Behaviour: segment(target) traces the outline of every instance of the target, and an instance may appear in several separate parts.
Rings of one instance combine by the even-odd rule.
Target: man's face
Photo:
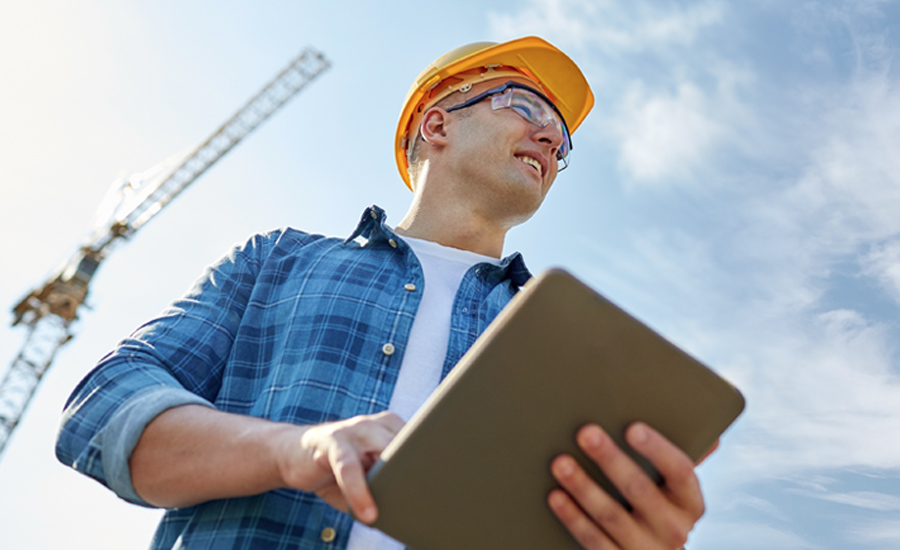
[[[537,210],[553,183],[558,171],[557,151],[564,139],[558,129],[552,124],[541,127],[530,122],[511,108],[492,109],[490,97],[462,110],[448,113],[457,124],[451,143],[453,158],[461,175],[471,182],[471,191],[487,198],[516,217],[515,223],[521,223]],[[451,108],[483,92],[501,86],[506,81],[498,79],[479,83],[466,93],[454,93],[445,108]],[[533,89],[540,89],[534,83],[524,78],[511,80]]]

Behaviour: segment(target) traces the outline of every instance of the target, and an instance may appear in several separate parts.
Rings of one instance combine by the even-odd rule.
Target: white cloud
[[[683,11],[677,11],[673,13],[660,14],[658,6],[645,3],[636,4],[644,20],[638,28],[636,44],[646,43],[673,44],[691,44],[701,29],[722,21],[722,10],[720,4],[712,2],[706,2],[687,6]]]
[[[805,327],[803,318],[790,317],[781,321],[759,318],[770,327],[746,326],[756,341],[756,350],[744,343],[742,353],[747,355],[741,367],[741,386],[747,394],[748,406],[743,435],[735,448],[741,472],[736,474],[745,480],[794,474],[798,472],[845,468],[851,466],[900,469],[900,443],[884,434],[900,433],[900,384],[892,372],[892,357],[889,333],[883,325],[865,321],[860,313],[835,309],[808,320]]]
[[[769,500],[743,493],[731,494],[729,502],[724,506],[729,510],[733,510],[743,508],[751,509],[762,514],[770,519],[779,519],[784,516],[784,512],[775,504]]]
[[[848,538],[864,543],[895,543],[900,540],[900,520],[884,520],[880,521],[871,521],[848,529]]]
[[[602,0],[598,2],[562,0],[532,0],[523,10],[515,14],[489,13],[488,20],[492,33],[499,40],[506,40],[530,34],[540,35],[555,43],[561,44],[584,46],[589,40],[590,35],[602,32],[591,24],[598,14],[613,7],[613,2]]]
[[[754,522],[716,522],[710,521],[702,523],[702,529],[698,530],[697,536],[690,539],[687,547],[692,548],[701,546],[705,548],[752,549],[764,548],[768,550],[792,550],[817,547],[789,528],[783,528],[771,525]]]
[[[683,179],[707,162],[707,156],[713,146],[725,133],[723,128],[712,118],[710,102],[702,90],[690,83],[681,83],[673,95],[660,94],[650,95],[642,85],[636,83],[627,93],[619,113],[616,128],[621,141],[621,161],[625,170],[639,180]]]
[[[720,3],[711,1],[683,6],[674,5],[664,9],[656,3],[647,1],[619,2],[612,0],[532,0],[523,10],[515,14],[490,13],[488,19],[493,33],[501,39],[507,39],[533,33],[545,36],[555,43],[578,48],[597,47],[606,52],[623,51],[631,52],[668,46],[673,44],[684,45],[691,44],[703,29],[722,20],[722,9]]]
[[[884,72],[866,73],[861,74],[848,84],[832,87],[826,93],[818,92],[823,100],[805,115],[806,123],[786,146],[807,157],[806,165],[793,185],[769,203],[768,208],[777,212],[783,219],[785,229],[795,232],[817,231],[812,235],[822,251],[831,256],[855,251],[858,244],[888,238],[900,231],[900,156],[895,154],[900,147],[900,88],[897,81]],[[820,145],[804,155],[803,146],[810,143]]]
[[[867,491],[856,491],[858,492],[834,493],[818,494],[806,492],[800,493],[805,496],[809,496],[827,501],[865,509],[885,512],[900,511],[900,497],[895,496],[882,493]]]
[[[894,241],[886,243],[876,243],[872,245],[868,254],[862,257],[863,273],[875,278],[899,304],[900,302],[900,242]]]

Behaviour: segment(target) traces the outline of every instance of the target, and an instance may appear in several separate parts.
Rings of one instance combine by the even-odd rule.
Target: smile
[[[536,169],[541,176],[543,171],[540,162],[533,158],[528,156],[516,156],[516,158],[525,163],[530,165]]]

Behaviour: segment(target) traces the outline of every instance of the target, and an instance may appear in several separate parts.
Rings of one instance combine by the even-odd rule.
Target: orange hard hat
[[[432,63],[418,76],[407,94],[399,119],[395,140],[395,152],[398,168],[406,185],[412,189],[408,170],[407,147],[409,140],[415,138],[422,115],[430,107],[465,84],[514,75],[531,79],[555,105],[563,117],[570,134],[578,128],[594,105],[594,98],[588,82],[576,64],[563,52],[543,39],[532,36],[501,43],[489,42],[476,42],[453,49]]]

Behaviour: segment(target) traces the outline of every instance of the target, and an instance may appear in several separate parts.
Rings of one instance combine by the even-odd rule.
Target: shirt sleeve
[[[140,327],[102,359],[76,388],[66,403],[57,440],[56,454],[61,462],[107,486],[123,499],[139,505],[151,506],[137,495],[132,484],[128,462],[132,451],[148,423],[167,409],[188,404],[196,404],[213,407],[220,387],[226,362],[272,238],[278,237],[257,235],[208,268],[183,298],[174,302],[161,314]]]

